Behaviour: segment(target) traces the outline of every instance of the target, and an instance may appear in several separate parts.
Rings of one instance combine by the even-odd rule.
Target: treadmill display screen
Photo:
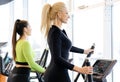
[[[112,61],[106,61],[102,60],[101,62],[101,60],[97,60],[94,65],[93,68],[94,66],[93,70],[95,73],[104,74],[108,67],[110,66],[111,62]]]

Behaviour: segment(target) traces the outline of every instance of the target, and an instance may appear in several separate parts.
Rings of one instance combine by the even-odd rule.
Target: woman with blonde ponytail
[[[47,68],[45,73],[44,74],[44,82],[71,82],[68,72],[68,70],[70,70],[85,74],[92,74],[93,70],[93,68],[91,67],[79,67],[74,65],[69,62],[68,61],[69,56],[69,52],[73,52],[87,54],[92,51],[94,50],[92,49],[88,49],[86,50],[72,46],[72,44],[65,31],[61,29],[63,23],[67,23],[67,21],[69,17],[68,12],[66,6],[63,2],[57,2],[52,5],[48,4],[44,5],[42,12],[41,32],[42,31],[44,33],[48,43],[51,54],[51,60],[49,66]]]

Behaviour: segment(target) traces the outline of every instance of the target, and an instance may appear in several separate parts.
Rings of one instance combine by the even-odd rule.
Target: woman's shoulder
[[[29,41],[27,40],[20,40],[19,43],[20,44],[23,46],[30,45]]]
[[[61,33],[61,29],[58,27],[54,25],[53,24],[50,30],[50,31],[54,33],[59,34]]]

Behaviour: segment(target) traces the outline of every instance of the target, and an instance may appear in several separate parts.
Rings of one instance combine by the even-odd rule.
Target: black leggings
[[[29,80],[30,74],[30,68],[22,67],[14,67],[14,68],[8,77],[7,82],[30,82],[30,78]]]

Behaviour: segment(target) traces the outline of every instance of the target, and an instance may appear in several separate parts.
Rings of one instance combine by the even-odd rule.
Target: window
[[[118,75],[118,72],[120,68],[120,62],[119,64],[120,60],[120,37],[119,39],[120,31],[119,33],[120,29],[120,22],[119,24],[120,20],[120,10],[119,12],[120,6],[120,1],[113,4],[113,59],[117,59],[117,62],[115,67],[113,71],[113,82],[117,82],[119,79],[119,77],[114,77]]]

